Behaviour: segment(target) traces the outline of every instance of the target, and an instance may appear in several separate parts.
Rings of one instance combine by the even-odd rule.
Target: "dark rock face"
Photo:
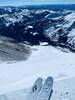
[[[73,11],[64,10],[62,11],[52,11],[48,9],[32,9],[30,10],[24,7],[3,7],[1,8],[0,9],[0,35],[1,35],[14,39],[15,42],[21,42],[26,41],[30,43],[32,45],[39,45],[41,41],[42,42],[47,42],[51,45],[66,47],[72,49],[70,50],[74,50],[75,48],[75,42],[74,44],[75,38],[74,40],[75,35],[73,35],[69,37],[69,35],[75,27],[75,19],[74,21],[75,16],[75,12]],[[72,17],[74,18],[71,18]]]

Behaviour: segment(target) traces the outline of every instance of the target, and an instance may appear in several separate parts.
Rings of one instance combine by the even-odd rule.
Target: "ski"
[[[26,100],[36,100],[37,97],[42,87],[43,79],[42,78],[38,78],[33,85],[31,91],[27,97]]]
[[[52,77],[48,77],[45,82],[39,94],[40,95],[38,95],[36,100],[50,100],[51,96],[53,89],[52,91],[53,85],[53,78]]]

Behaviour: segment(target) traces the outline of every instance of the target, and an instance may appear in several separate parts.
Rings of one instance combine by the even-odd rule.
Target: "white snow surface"
[[[0,66],[0,95],[14,91],[20,90],[22,89],[26,89],[30,88],[38,77],[43,77],[41,78],[45,79],[49,76],[52,76],[53,77],[55,82],[56,82],[56,86],[55,86],[56,88],[59,87],[61,88],[60,91],[62,90],[60,83],[61,81],[61,84],[64,84],[64,82],[59,80],[70,79],[73,77],[75,77],[75,53],[69,52],[67,53],[57,49],[51,46],[33,46],[32,49],[33,50],[32,54],[28,60],[27,61],[12,63],[1,63]],[[66,80],[65,84],[68,84]],[[73,100],[71,99],[65,99],[68,100]],[[66,85],[69,87],[70,87],[70,85]],[[64,99],[59,99],[62,100],[66,100]],[[72,78],[73,84],[74,82]],[[74,86],[75,88],[74,84],[71,86]],[[58,81],[59,83],[59,84],[57,83]],[[71,80],[70,83],[71,85]],[[54,100],[53,98],[52,100]],[[58,98],[57,100],[59,100]]]
[[[75,85],[74,87],[75,81],[75,77],[71,77],[73,78],[68,78],[62,79],[58,81],[54,82],[54,85],[53,90],[54,90],[52,95],[51,100],[75,100]]]

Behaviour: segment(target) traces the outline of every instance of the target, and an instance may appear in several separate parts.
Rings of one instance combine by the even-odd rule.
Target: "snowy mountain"
[[[49,8],[44,9],[40,9],[38,6],[38,9],[29,9],[25,7],[3,7],[1,8],[0,9],[0,35],[10,38],[14,39],[14,41],[19,42],[27,41],[28,42],[32,45],[39,45],[41,41],[42,42],[48,42],[48,44],[56,46],[59,46],[68,48],[73,51],[75,51],[75,46],[73,45],[75,45],[74,41],[75,35],[72,34],[72,37],[71,34],[73,30],[74,32],[75,24],[75,11],[64,9],[59,11],[60,10],[54,10],[54,11],[49,9]]]
[[[62,5],[51,6],[49,5],[39,6],[35,5],[37,6],[30,6],[10,7],[11,6],[5,7],[0,7],[0,62],[0,99],[3,100],[23,100],[27,97],[31,90],[31,88],[33,84],[38,77],[41,77],[45,82],[45,80],[48,76],[52,76],[54,79],[53,90],[53,94],[51,100],[62,100],[74,100],[75,96],[75,90],[74,86],[75,82],[75,5],[66,5],[62,6]],[[13,61],[15,63],[9,63]]]

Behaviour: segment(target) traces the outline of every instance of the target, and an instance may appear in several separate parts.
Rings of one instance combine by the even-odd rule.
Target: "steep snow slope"
[[[56,49],[56,48],[49,46],[38,46],[40,47],[36,46],[36,47],[34,46],[33,47],[32,46],[33,52],[31,56],[27,61],[19,62],[11,64],[8,64],[4,63],[0,64],[0,94],[6,93],[11,91],[20,90],[18,89],[23,89],[31,87],[33,83],[36,79],[38,77],[42,77],[44,80],[47,76],[51,76],[50,75],[54,77],[54,81],[55,79],[59,79],[73,77],[75,76],[75,54],[70,52],[66,53]]]
[[[31,53],[31,51],[30,46],[22,43],[15,43],[15,41],[9,38],[2,36],[0,36],[0,61],[6,62],[5,61],[9,62],[12,61],[10,62],[17,61],[22,61],[27,59]]]

